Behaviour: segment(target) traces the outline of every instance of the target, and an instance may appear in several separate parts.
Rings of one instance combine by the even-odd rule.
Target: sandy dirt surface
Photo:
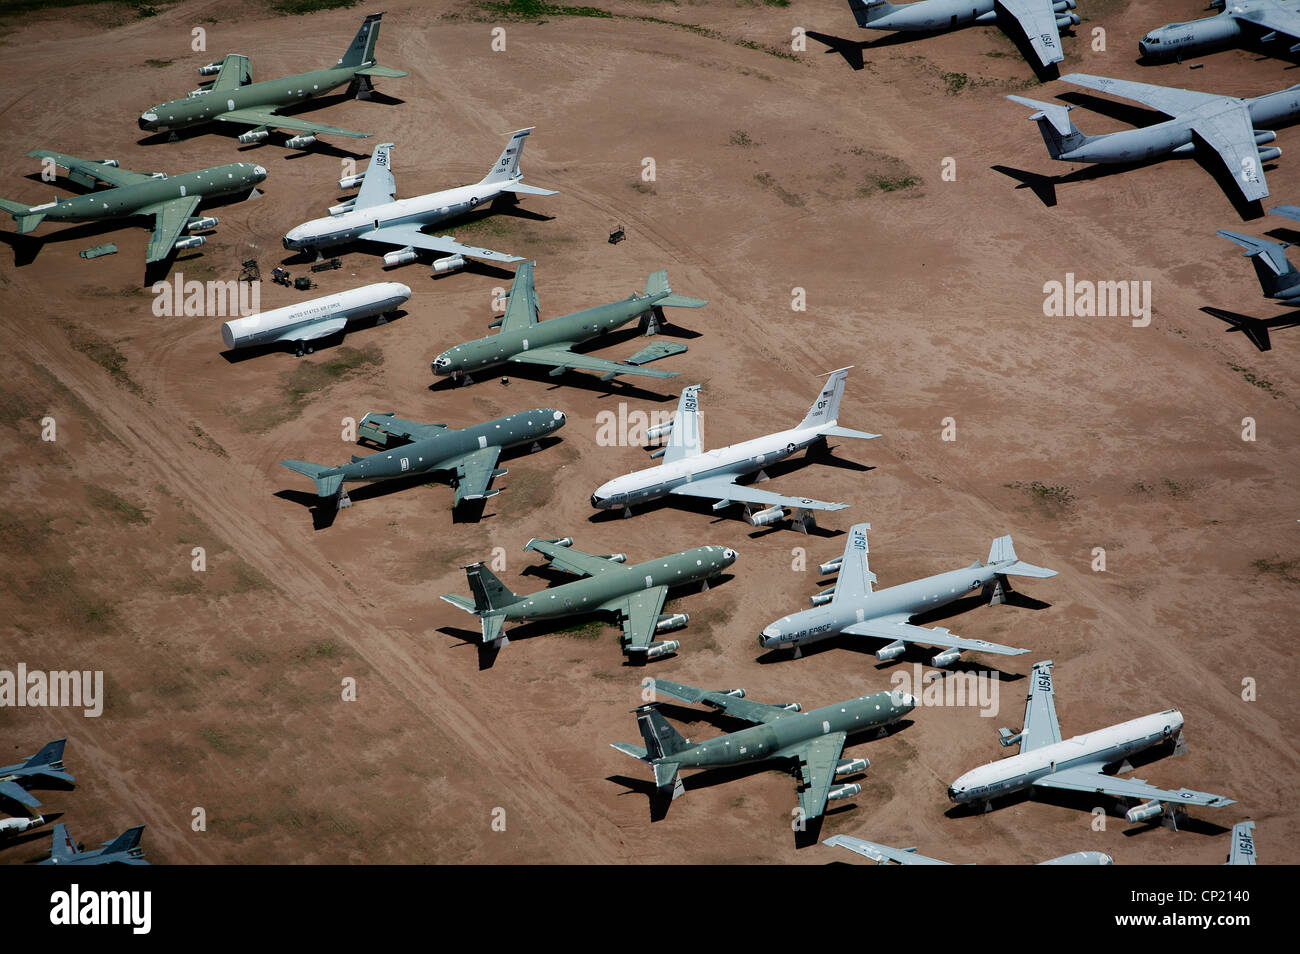
[[[1282,220],[1244,221],[1208,171],[1188,160],[1093,175],[1051,160],[1013,92],[1049,100],[1073,87],[1039,81],[996,29],[865,47],[845,3],[610,3],[617,16],[507,20],[462,3],[387,2],[379,60],[411,75],[377,84],[389,100],[337,102],[311,115],[376,135],[300,153],[214,133],[156,143],[135,128],[140,111],[197,86],[196,67],[237,50],[261,79],[332,64],[356,29],[359,9],[285,18],[249,2],[173,4],[141,20],[104,5],[97,15],[6,20],[0,120],[0,195],[34,204],[69,191],[41,180],[31,147],[118,160],[125,169],[178,172],[244,158],[268,167],[263,198],[224,205],[207,247],[178,255],[171,276],[226,281],[252,256],[266,273],[285,258],[280,236],[339,200],[335,180],[376,143],[390,140],[401,197],[479,180],[513,128],[536,124],[523,160],[528,182],[560,192],[448,230],[466,241],[534,258],[544,318],[625,296],[664,266],[676,290],[711,302],[679,319],[690,351],[663,363],[681,378],[603,385],[593,376],[519,372],[458,388],[434,387],[428,361],[447,346],[485,334],[510,271],[483,267],[433,280],[426,264],[384,272],[378,254],[356,250],[318,278],[320,294],[391,278],[415,289],[404,316],[301,359],[279,352],[233,362],[222,356],[218,317],[158,317],[144,277],[145,228],[41,225],[42,246],[6,233],[0,259],[2,667],[104,670],[108,702],[98,720],[67,709],[0,709],[0,762],[14,762],[62,735],[77,788],[40,794],[87,845],[141,822],[153,862],[828,862],[836,852],[794,844],[794,781],[778,772],[692,782],[662,820],[651,820],[647,769],[607,745],[639,739],[632,710],[646,675],[810,707],[888,687],[928,654],[881,666],[866,648],[840,644],[795,660],[760,657],[758,630],[817,591],[816,565],[840,554],[848,525],[871,521],[872,568],[884,586],[982,560],[993,537],[1011,532],[1021,557],[1061,572],[1018,588],[1042,604],[975,607],[941,621],[955,632],[1032,648],[1017,658],[975,657],[957,668],[1002,674],[999,712],[923,705],[899,732],[845,750],[872,760],[860,797],[833,804],[821,834],[849,833],[960,861],[1020,863],[1089,848],[1126,863],[1214,863],[1226,856],[1230,824],[1253,817],[1265,862],[1300,862],[1295,641],[1300,572],[1295,475],[1300,469],[1300,330],[1278,330],[1267,354],[1198,309],[1207,304],[1268,318],[1251,269],[1215,229],[1264,233]],[[649,463],[639,446],[598,446],[601,412],[671,411],[680,386],[701,383],[706,444],[715,447],[797,423],[827,370],[853,364],[840,422],[884,436],[835,448],[843,467],[794,464],[773,470],[773,490],[852,502],[808,537],[683,505],[594,517],[587,497],[600,482]],[[527,539],[563,535],[591,553],[626,551],[632,561],[709,542],[739,550],[730,580],[668,603],[692,615],[678,654],[641,670],[623,665],[614,629],[530,628],[481,669],[471,619],[437,597],[468,590],[460,566],[504,548],[506,585],[523,592],[547,585]],[[1090,802],[1020,801],[979,816],[952,812],[944,787],[962,772],[1001,755],[994,729],[1018,725],[1031,662],[1056,660],[1057,706],[1066,735],[1178,705],[1190,753],[1141,767],[1138,778],[1232,795],[1236,806],[1195,810],[1189,830],[1094,822]],[[569,415],[556,446],[512,458],[481,521],[454,522],[445,485],[361,491],[331,525],[317,527],[308,480],[275,465],[286,457],[336,464],[358,449],[340,440],[342,421],[375,409],[458,426],[540,405]],[[1192,14],[1186,3],[1086,2],[1064,68],[1246,96],[1288,85],[1284,63],[1234,51],[1152,70],[1133,62],[1141,31]],[[1151,281],[1153,319],[1044,317],[1043,284],[1070,273],[1092,280]],[[1271,204],[1297,201],[1300,165],[1291,153],[1268,165]],[[667,711],[692,739],[736,727],[681,707]],[[1086,133],[1126,128],[1122,119],[1081,107],[1071,114]],[[844,55],[815,40],[789,54],[794,27],[842,38]],[[0,852],[7,864],[41,856],[45,834]],[[641,347],[633,332],[597,350],[621,358]],[[266,283],[263,308],[306,297]],[[109,240],[120,253],[88,262],[77,251]],[[1109,52],[1089,51],[1093,27],[1107,29]],[[191,28],[207,30],[207,52],[191,52]],[[56,419],[57,441],[40,440],[44,417]],[[490,49],[496,25],[506,27],[506,51]]]

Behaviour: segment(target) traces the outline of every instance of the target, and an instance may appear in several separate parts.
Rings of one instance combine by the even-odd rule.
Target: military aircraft
[[[1034,664],[1022,729],[1016,733],[1004,728],[997,730],[1003,747],[1019,743],[1019,754],[978,767],[955,780],[947,791],[950,800],[959,804],[978,803],[988,811],[994,798],[1028,789],[1049,789],[1108,795],[1124,801],[1143,801],[1124,814],[1129,823],[1143,822],[1163,815],[1165,822],[1175,828],[1187,805],[1226,806],[1235,802],[1223,796],[1185,789],[1165,790],[1138,779],[1127,779],[1104,773],[1108,766],[1118,766],[1117,771],[1131,771],[1127,757],[1157,746],[1173,744],[1175,755],[1185,750],[1181,733],[1183,718],[1178,709],[1170,709],[1062,740],[1055,708],[1051,660]]]
[[[842,634],[869,637],[888,641],[875,655],[882,663],[904,654],[908,642],[943,648],[930,662],[941,668],[956,662],[964,650],[1009,655],[1025,654],[1028,650],[953,635],[946,628],[917,626],[909,620],[984,589],[993,605],[1005,602],[1009,576],[1052,578],[1057,572],[1019,561],[1010,536],[995,538],[986,562],[893,586],[873,592],[876,575],[868,568],[867,522],[851,527],[842,557],[818,567],[823,574],[838,573],[836,585],[810,598],[813,608],[783,617],[763,629],[758,640],[763,649],[792,649],[798,657],[802,646]]]
[[[1151,31],[1138,42],[1141,57],[1153,61],[1173,60],[1236,44],[1252,38],[1263,44],[1271,44],[1283,38],[1294,40],[1300,38],[1300,0],[1232,0],[1230,7],[1222,0],[1211,0],[1209,8],[1223,11],[1217,15],[1186,22],[1171,23]],[[1300,52],[1300,43],[1289,46],[1288,53]]]
[[[10,839],[48,823],[54,818],[60,817],[58,812],[50,816],[14,817],[0,819],[0,840]]]
[[[1139,102],[1172,118],[1154,125],[1095,136],[1086,135],[1076,128],[1067,114],[1073,106],[1045,103],[1014,95],[1007,98],[1037,111],[1029,117],[1037,122],[1051,158],[1063,161],[1120,164],[1170,157],[1189,156],[1206,147],[1221,159],[1243,197],[1252,203],[1269,195],[1262,165],[1280,156],[1280,148],[1266,145],[1276,140],[1276,132],[1258,127],[1287,122],[1300,115],[1300,84],[1276,92],[1244,99],[1072,72],[1061,78],[1067,82]]]
[[[626,554],[594,555],[573,549],[571,537],[548,540],[532,538],[523,550],[542,553],[551,565],[584,578],[529,595],[514,594],[481,562],[465,567],[473,600],[454,594],[442,595],[443,600],[481,619],[482,643],[500,647],[509,641],[501,632],[506,621],[540,620],[594,614],[614,614],[623,627],[622,649],[633,662],[644,662],[675,652],[681,644],[676,640],[656,641],[655,635],[685,626],[690,618],[685,612],[665,615],[661,612],[670,588],[698,582],[707,590],[708,581],[736,561],[736,550],[719,546],[699,547],[625,567]]]
[[[849,367],[834,371],[803,420],[795,427],[717,450],[703,451],[697,385],[683,390],[674,419],[662,428],[652,428],[649,437],[655,440],[668,430],[668,446],[653,455],[663,457],[660,465],[631,473],[602,484],[590,498],[593,508],[623,508],[626,517],[632,505],[675,495],[712,499],[715,512],[737,501],[745,504],[745,517],[754,527],[773,524],[787,516],[785,508],[794,508],[800,513],[794,523],[805,531],[812,523],[812,510],[843,510],[848,504],[784,496],[752,486],[735,483],[738,478],[758,471],[760,481],[767,479],[763,468],[830,437],[872,439],[881,436],[838,426],[838,412]],[[750,504],[766,508],[752,514]]]
[[[465,214],[502,196],[523,194],[552,195],[556,192],[526,185],[518,166],[525,140],[535,126],[513,132],[505,149],[485,178],[478,183],[397,201],[396,188],[390,160],[391,143],[378,145],[364,173],[339,179],[339,189],[361,186],[355,198],[329,208],[329,215],[292,228],[283,238],[285,249],[312,251],[358,241],[373,242],[401,247],[384,255],[384,266],[397,266],[417,260],[418,249],[436,252],[448,257],[434,261],[435,275],[450,268],[447,260],[462,256],[497,262],[519,262],[523,258],[459,243],[451,236],[433,236],[422,229]]]
[[[914,847],[899,849],[847,835],[836,835],[822,841],[823,845],[845,848],[870,859],[881,865],[887,865],[891,862],[901,865],[950,865],[954,863],[918,854]],[[1042,861],[1036,864],[1047,866],[1104,865],[1113,865],[1113,858],[1105,853],[1093,851],[1080,851]]]
[[[849,0],[849,5],[860,28],[906,32],[934,33],[971,25],[996,24],[1004,18],[1013,19],[1044,68],[1063,59],[1058,28],[1080,24],[1079,15],[1069,12],[1076,8],[1075,0],[925,0],[903,4],[896,4],[880,0]]]
[[[1293,243],[1272,241],[1225,230],[1218,230],[1217,234],[1234,242],[1247,250],[1243,255],[1251,260],[1265,296],[1284,302],[1300,304],[1300,274],[1287,258],[1284,250]],[[1300,219],[1300,207],[1284,205],[1270,209],[1270,213],[1293,219]]]
[[[1234,824],[1231,835],[1232,843],[1225,864],[1230,865],[1257,865],[1257,859],[1253,835],[1255,824],[1252,820]]]
[[[281,466],[313,478],[319,499],[335,499],[339,508],[352,505],[343,484],[347,482],[367,482],[420,475],[450,474],[454,485],[453,508],[466,501],[483,500],[501,492],[489,488],[493,479],[508,472],[496,467],[502,449],[536,441],[562,427],[567,420],[561,411],[540,407],[458,430],[441,424],[425,424],[398,418],[391,412],[372,412],[365,415],[358,426],[358,439],[386,449],[365,457],[353,456],[351,462],[333,467],[293,460],[279,461]]]
[[[677,733],[653,703],[634,709],[645,745],[611,743],[615,749],[651,765],[659,794],[675,799],[685,791],[678,772],[683,768],[712,768],[781,760],[792,762],[801,782],[798,797],[803,821],[809,822],[823,815],[827,802],[858,796],[862,787],[855,783],[834,784],[836,778],[863,773],[870,766],[867,758],[842,758],[843,749],[850,735],[880,729],[899,720],[916,706],[914,697],[899,690],[879,692],[804,712],[798,703],[771,705],[748,700],[743,689],[712,692],[655,678],[652,690],[689,703],[702,703],[756,726],[694,744]]]
[[[708,302],[673,293],[664,269],[650,274],[644,294],[539,322],[539,303],[533,279],[534,261],[518,266],[507,300],[504,316],[492,325],[499,328],[498,334],[455,346],[440,354],[432,363],[433,374],[468,380],[473,372],[511,362],[547,366],[554,377],[571,368],[601,372],[606,382],[622,374],[666,378],[678,373],[641,367],[649,362],[688,350],[680,343],[654,343],[621,362],[573,352],[574,347],[646,315],[648,335],[656,332],[665,307],[701,308]]]
[[[119,168],[117,160],[86,160],[39,148],[28,153],[29,157],[47,159],[69,170],[69,180],[91,190],[101,181],[111,188],[31,206],[0,198],[0,209],[14,216],[20,235],[30,233],[43,221],[87,222],[141,216],[153,217],[153,230],[145,260],[150,264],[167,258],[174,250],[194,249],[205,244],[205,236],[193,234],[181,237],[182,232],[208,231],[219,225],[216,217],[194,217],[195,209],[206,199],[253,190],[268,175],[262,166],[249,163],[233,163],[169,177],[162,173],[138,173]]]
[[[201,76],[216,75],[215,79],[183,98],[153,106],[139,117],[139,128],[148,131],[173,130],[217,121],[254,127],[238,136],[239,143],[249,144],[268,139],[270,129],[278,128],[301,133],[285,141],[286,147],[298,149],[311,145],[321,133],[363,139],[372,135],[279,114],[278,109],[315,99],[348,82],[362,99],[372,90],[373,77],[401,78],[408,73],[376,64],[375,51],[383,13],[368,15],[344,54],[333,67],[253,84],[248,57],[232,54],[198,69]]]
[[[71,837],[66,824],[57,824],[52,833],[51,857],[39,863],[43,865],[96,865],[115,864],[146,865],[150,864],[143,857],[143,850],[139,845],[145,825],[133,827],[96,849],[80,850]]]
[[[38,807],[41,803],[27,791],[29,787],[51,781],[74,782],[75,778],[66,771],[62,760],[67,739],[59,739],[48,743],[37,753],[21,763],[0,767],[0,797],[7,798],[28,807]]]

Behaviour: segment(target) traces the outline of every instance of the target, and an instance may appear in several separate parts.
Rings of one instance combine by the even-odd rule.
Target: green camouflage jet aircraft
[[[44,219],[77,223],[140,216],[154,217],[153,231],[145,260],[149,264],[166,259],[175,250],[196,248],[205,244],[205,237],[192,234],[182,238],[180,233],[208,230],[219,224],[217,217],[193,217],[194,211],[204,199],[244,192],[250,193],[268,175],[264,167],[250,163],[233,163],[169,177],[162,173],[142,174],[119,168],[117,160],[86,160],[39,148],[26,154],[32,158],[48,159],[69,170],[68,180],[93,190],[100,181],[112,188],[32,206],[0,198],[0,208],[15,217],[19,234],[30,234]]]
[[[454,486],[453,508],[465,501],[486,499],[501,492],[488,489],[493,479],[508,472],[496,467],[502,449],[539,440],[566,424],[565,414],[557,410],[541,407],[459,430],[439,424],[427,424],[396,418],[392,412],[365,414],[358,428],[358,439],[390,450],[363,457],[353,456],[350,463],[334,467],[318,465],[296,460],[279,461],[282,466],[313,478],[319,499],[334,498],[339,508],[352,505],[343,486],[344,482],[372,481],[443,472],[451,473]]]
[[[680,645],[677,640],[654,641],[655,634],[685,626],[690,617],[683,613],[660,615],[670,587],[699,582],[707,589],[707,580],[731,565],[738,554],[732,549],[719,546],[699,547],[625,567],[626,554],[594,555],[572,549],[572,537],[551,540],[533,539],[523,549],[542,553],[553,566],[586,577],[527,596],[512,593],[482,562],[465,567],[473,600],[449,593],[441,599],[481,619],[483,645],[503,646],[509,640],[501,634],[505,621],[541,620],[592,614],[615,614],[623,627],[622,646],[631,660],[643,662],[674,652]]]
[[[252,84],[248,57],[236,54],[227,55],[220,63],[212,63],[198,69],[201,75],[217,74],[215,80],[184,98],[153,106],[139,117],[139,127],[147,131],[172,130],[214,122],[248,125],[255,127],[237,137],[245,145],[265,140],[273,127],[303,133],[284,142],[290,148],[304,148],[312,144],[319,133],[364,139],[372,135],[278,114],[278,109],[317,98],[346,83],[352,84],[359,98],[367,98],[373,77],[401,78],[408,73],[376,64],[375,51],[382,14],[368,15],[347,50],[334,67]]]
[[[435,375],[469,379],[470,373],[510,362],[548,366],[550,376],[558,376],[570,368],[603,372],[601,380],[608,381],[620,375],[638,375],[662,378],[675,377],[677,373],[640,367],[650,362],[688,350],[684,344],[668,342],[653,343],[622,362],[576,353],[571,348],[643,316],[648,316],[647,334],[654,334],[663,318],[662,307],[701,308],[708,302],[672,293],[665,270],[656,271],[648,278],[644,295],[633,295],[621,301],[598,306],[542,322],[538,322],[538,300],[533,281],[533,261],[518,265],[503,318],[492,325],[501,329],[497,335],[455,346],[439,355],[431,365]]]
[[[841,758],[848,736],[870,730],[879,730],[903,717],[917,705],[914,697],[899,690],[878,692],[802,713],[800,704],[771,705],[745,700],[745,690],[710,691],[655,678],[651,690],[690,703],[702,703],[756,726],[697,743],[684,738],[669,724],[653,702],[634,710],[646,746],[612,742],[614,749],[652,765],[659,794],[675,799],[685,791],[679,776],[680,768],[710,768],[782,760],[792,760],[800,778],[799,805],[802,821],[809,822],[823,815],[827,802],[859,795],[862,787],[857,783],[833,784],[836,777],[860,774],[870,766],[866,758]]]

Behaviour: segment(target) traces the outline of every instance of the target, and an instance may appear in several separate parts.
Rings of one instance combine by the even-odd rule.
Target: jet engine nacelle
[[[826,563],[820,564],[818,568],[820,574],[824,576],[839,572],[844,558],[840,557]]]
[[[1076,8],[1076,4],[1075,0],[1056,0],[1052,7],[1054,13],[1061,13],[1067,10],[1072,10]]]
[[[237,137],[237,141],[242,144],[251,144],[263,141],[267,139],[269,135],[269,131],[265,129],[256,129],[242,133]]]
[[[285,141],[285,147],[292,149],[303,149],[313,144],[317,141],[317,137],[311,133],[306,135],[291,137]]]
[[[172,247],[176,250],[184,250],[196,248],[203,246],[206,242],[206,238],[202,236],[189,236],[177,240]]]
[[[809,598],[811,606],[815,607],[825,605],[833,600],[835,591],[835,587],[830,588],[812,596]]]
[[[365,178],[365,172],[360,173],[344,177],[337,181],[339,189],[344,190],[360,186],[363,182]]]
[[[905,651],[906,647],[900,643],[895,643],[878,650],[875,654],[878,660],[883,662],[894,659],[902,655]]]
[[[1278,147],[1269,147],[1264,149],[1259,149],[1259,158],[1261,162],[1266,162],[1279,158],[1283,151]]]
[[[1272,142],[1276,140],[1276,132],[1268,130],[1255,130],[1254,135],[1255,141],[1257,145],[1261,145]]]
[[[648,647],[646,653],[647,660],[654,659],[676,651],[680,645],[679,641],[671,640],[666,641],[659,641],[651,643]]]
[[[773,506],[773,507],[759,511],[750,515],[747,519],[750,524],[756,527],[770,525],[775,523],[784,518],[786,514],[784,508],[780,506]]]
[[[622,564],[626,562],[627,556],[625,553],[618,553],[614,554],[601,555],[600,559],[604,559],[616,563]]]
[[[655,633],[670,631],[684,627],[689,622],[689,615],[684,613],[677,613],[661,616],[656,623],[655,628]]]
[[[104,160],[99,160],[100,164],[107,166],[114,167],[119,167],[119,161],[115,159],[102,159]]]
[[[861,785],[856,783],[836,785],[827,792],[827,802],[845,799],[857,796],[861,791]]]
[[[1131,823],[1137,823],[1145,821],[1158,816],[1163,812],[1163,804],[1158,801],[1150,801],[1129,810],[1125,816],[1126,820]]]
[[[672,428],[673,421],[669,421],[656,425],[647,428],[646,432],[647,442],[654,442],[669,434]]]
[[[844,758],[839,761],[835,767],[834,774],[836,777],[854,774],[866,771],[869,766],[869,761],[865,758]]]
[[[949,649],[934,656],[931,661],[932,665],[942,668],[950,665],[954,663],[960,658],[961,649]]]
[[[456,254],[437,259],[432,264],[432,273],[435,275],[449,273],[464,268],[466,263],[465,259],[461,254]]]
[[[352,199],[328,208],[328,214],[332,216],[338,216],[350,211],[354,208],[356,199]]]
[[[201,231],[215,228],[220,223],[217,217],[208,216],[189,220],[186,225],[186,229],[190,231]]]
[[[384,266],[389,267],[397,266],[414,262],[418,258],[418,254],[414,248],[408,247],[384,254],[383,259]]]
[[[222,61],[216,61],[199,67],[197,71],[199,75],[207,76],[208,75],[215,75],[220,72],[222,65]]]
[[[1079,15],[1071,13],[1069,14],[1058,14],[1056,18],[1056,23],[1058,27],[1064,27],[1078,25],[1081,21]]]
[[[574,541],[572,537],[564,537],[562,538],[549,539],[542,542],[550,543],[562,547],[568,547],[572,546]]]
[[[802,708],[800,703],[794,702],[777,706],[779,708],[786,710],[786,711],[801,712]]]
[[[743,698],[747,695],[743,688],[736,688],[734,689],[727,690],[721,693],[723,695],[739,698]]]

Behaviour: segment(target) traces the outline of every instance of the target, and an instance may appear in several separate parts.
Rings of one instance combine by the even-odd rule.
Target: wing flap
[[[153,230],[147,249],[146,262],[151,263],[165,259],[171,252],[182,231],[202,199],[202,196],[183,196],[140,208],[138,214],[155,216]]]
[[[489,490],[491,482],[498,473],[496,467],[501,451],[499,444],[474,450],[470,453],[446,462],[445,467],[456,469],[457,479],[452,506],[457,506],[464,501],[485,499],[501,492]]]
[[[805,821],[819,817],[824,814],[828,794],[834,781],[836,767],[840,760],[847,735],[843,731],[830,733],[777,753],[799,759],[799,772],[802,784],[799,793],[799,805]]]

